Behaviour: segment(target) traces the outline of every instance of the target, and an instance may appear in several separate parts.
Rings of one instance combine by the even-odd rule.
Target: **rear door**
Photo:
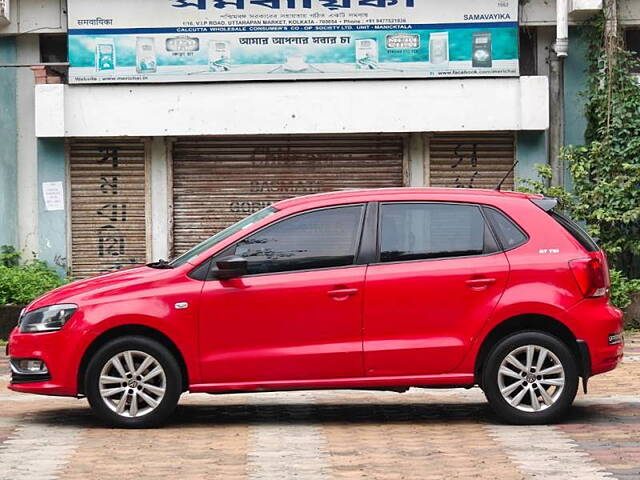
[[[371,376],[416,375],[445,373],[453,370],[462,360],[476,334],[493,311],[505,287],[509,271],[508,261],[499,248],[479,206],[470,204],[424,203],[409,203],[396,202],[379,204],[379,262],[369,266],[366,277],[364,315],[364,348],[366,375]]]

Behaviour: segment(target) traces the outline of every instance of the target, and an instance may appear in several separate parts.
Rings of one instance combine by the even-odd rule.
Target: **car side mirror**
[[[237,256],[227,256],[216,261],[216,268],[212,269],[210,277],[221,280],[225,280],[240,277],[248,273],[247,262],[245,258]]]

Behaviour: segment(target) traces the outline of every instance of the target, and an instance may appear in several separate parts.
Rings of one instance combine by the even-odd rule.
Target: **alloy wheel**
[[[513,407],[523,412],[536,412],[545,410],[555,404],[560,397],[565,386],[565,370],[557,355],[547,348],[537,345],[525,345],[512,350],[502,361],[498,370],[498,384],[499,390],[504,400]]]
[[[100,396],[109,409],[121,416],[132,418],[144,416],[157,408],[164,398],[167,386],[166,374],[162,366],[155,357],[145,352],[134,350],[128,350],[116,354],[106,362],[100,373],[99,380],[99,390]]]

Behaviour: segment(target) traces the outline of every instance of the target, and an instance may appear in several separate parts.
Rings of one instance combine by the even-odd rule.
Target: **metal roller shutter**
[[[495,188],[513,165],[515,159],[514,134],[510,132],[505,133],[447,134],[434,134],[430,139],[430,185],[434,187],[456,187]],[[514,176],[512,172],[502,185],[505,190],[511,190],[514,186]]]
[[[144,263],[147,258],[146,196],[145,183],[145,145],[143,141],[134,139],[114,140],[92,139],[88,140],[73,140],[68,144],[69,160],[71,212],[71,270],[74,278],[82,278],[95,274],[119,269],[127,265]]]
[[[174,253],[179,254],[218,231],[254,212],[282,199],[315,193],[347,189],[377,187],[395,187],[403,185],[403,137],[386,135],[366,136],[343,135],[339,136],[285,136],[251,137],[180,138],[173,145],[173,214],[174,222],[173,237]]]

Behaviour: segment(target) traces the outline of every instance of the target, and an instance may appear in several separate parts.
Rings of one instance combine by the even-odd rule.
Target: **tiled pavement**
[[[502,425],[490,411],[480,390],[413,390],[404,394],[365,392],[301,392],[214,396],[184,395],[178,411],[169,425],[162,429],[130,431],[105,428],[95,421],[84,400],[66,399],[15,394],[6,389],[6,358],[0,356],[0,480],[74,479],[260,479],[464,479],[468,478],[507,479],[640,479],[640,335],[628,337],[624,363],[615,371],[591,379],[589,396],[580,395],[565,423],[553,426],[522,427]]]

